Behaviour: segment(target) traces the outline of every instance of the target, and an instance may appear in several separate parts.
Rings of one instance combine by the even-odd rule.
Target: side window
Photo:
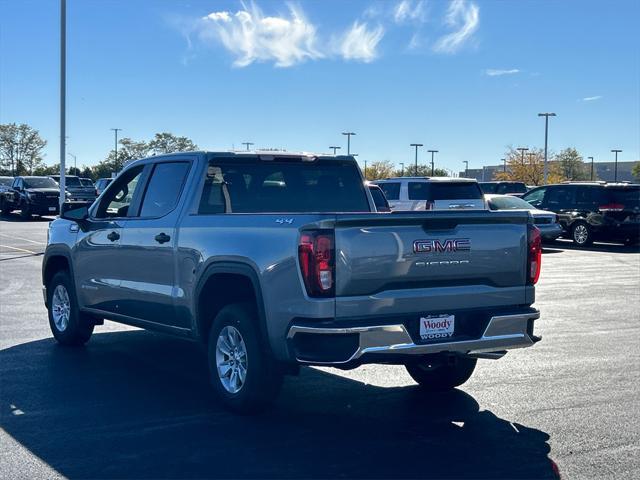
[[[408,200],[428,200],[428,184],[425,182],[408,182]]]
[[[582,208],[590,208],[599,205],[599,201],[601,196],[601,189],[597,187],[585,186],[576,188],[576,194],[575,203]]]
[[[116,180],[109,186],[96,210],[95,218],[104,218],[127,217],[129,213],[129,208],[136,192],[140,185],[139,182],[144,166],[139,166],[129,170]]]
[[[174,209],[178,202],[182,188],[188,172],[190,164],[187,162],[173,162],[169,163],[162,163],[156,164],[148,184],[142,203],[140,214],[141,217],[162,217]]]
[[[545,193],[547,189],[545,188],[539,188],[531,191],[524,195],[523,199],[535,207],[540,207],[542,204],[544,199]]]
[[[385,197],[389,200],[399,200],[400,192],[400,182],[386,182],[378,184],[384,193]]]
[[[573,188],[568,186],[561,186],[559,187],[551,188],[547,197],[546,203],[547,207],[551,210],[566,209],[571,208],[573,203]]]

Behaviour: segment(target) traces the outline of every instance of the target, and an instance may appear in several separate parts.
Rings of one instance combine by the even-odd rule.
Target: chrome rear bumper
[[[323,336],[357,334],[358,338],[357,346],[351,356],[347,360],[331,361],[319,361],[296,358],[297,362],[320,365],[336,365],[354,362],[366,354],[399,355],[421,355],[448,352],[467,354],[478,354],[532,346],[540,338],[534,336],[529,326],[530,321],[538,319],[540,315],[536,309],[522,314],[493,316],[480,338],[469,340],[419,344],[415,344],[403,324],[333,328],[328,328],[292,325],[286,338],[293,340],[296,334],[300,333]]]

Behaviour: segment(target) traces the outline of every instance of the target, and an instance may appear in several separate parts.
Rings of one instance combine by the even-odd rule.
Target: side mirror
[[[89,215],[89,208],[90,204],[83,202],[65,202],[62,206],[62,210],[60,216],[61,218],[74,221],[79,222],[83,221],[87,219]]]

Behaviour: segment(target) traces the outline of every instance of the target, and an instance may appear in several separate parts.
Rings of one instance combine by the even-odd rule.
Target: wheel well
[[[207,279],[199,294],[197,314],[198,322],[198,335],[202,342],[206,342],[208,338],[210,328],[216,316],[221,309],[227,305],[242,302],[249,302],[255,306],[257,311],[257,301],[253,283],[247,276],[240,274],[216,273]]]
[[[43,276],[43,282],[46,287],[56,273],[62,270],[70,271],[69,263],[67,258],[63,256],[54,256],[49,258],[46,265]]]

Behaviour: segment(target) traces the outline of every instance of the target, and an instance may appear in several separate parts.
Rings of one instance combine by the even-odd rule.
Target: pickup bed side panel
[[[289,359],[285,339],[291,319],[296,317],[319,318],[333,318],[335,314],[335,299],[308,299],[299,272],[297,253],[300,229],[306,225],[313,225],[325,218],[333,219],[335,215],[245,214],[219,214],[215,215],[186,215],[181,221],[177,263],[177,283],[182,293],[177,299],[177,310],[190,317],[187,321],[195,324],[196,287],[200,277],[209,266],[221,262],[234,262],[250,266],[256,272],[262,293],[267,331],[272,349],[277,358],[284,360]]]

